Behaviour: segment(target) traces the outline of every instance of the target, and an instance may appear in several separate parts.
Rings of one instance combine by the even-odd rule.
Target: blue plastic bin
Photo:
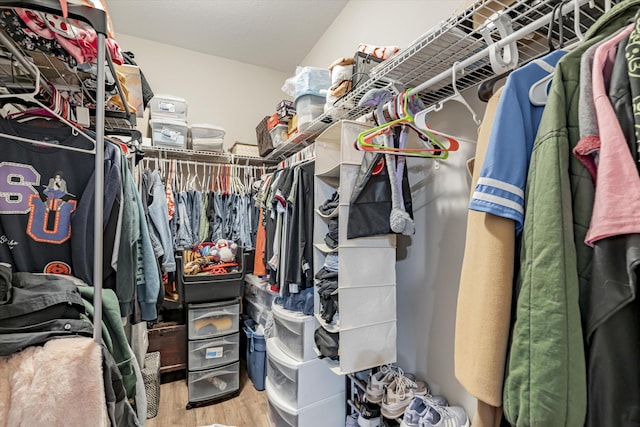
[[[264,335],[256,333],[253,328],[258,325],[252,319],[244,320],[244,325],[243,330],[245,335],[246,359],[248,375],[257,390],[261,391],[265,389],[266,369],[266,341]]]

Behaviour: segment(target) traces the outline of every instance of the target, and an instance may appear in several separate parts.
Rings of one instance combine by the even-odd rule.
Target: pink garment
[[[640,179],[615,112],[608,98],[603,72],[606,68],[610,50],[615,49],[618,43],[632,31],[633,24],[611,39],[606,41],[597,49],[594,57],[592,81],[594,101],[596,109],[600,139],[600,145],[593,211],[590,226],[584,242],[591,246],[598,240],[618,235],[640,233]]]
[[[80,64],[96,62],[98,39],[96,32],[88,25],[80,21],[73,19],[65,19],[57,15],[20,8],[15,8],[15,11],[28,28],[40,36],[49,40],[54,39]],[[118,44],[112,38],[106,38],[106,47],[114,63],[121,65],[124,61]]]

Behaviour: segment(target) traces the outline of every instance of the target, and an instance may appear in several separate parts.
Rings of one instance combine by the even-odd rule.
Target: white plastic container
[[[211,339],[189,341],[188,345],[189,347],[188,361],[189,371],[208,369],[231,363],[239,360],[239,333]]]
[[[292,407],[286,404],[274,390],[267,377],[266,386],[267,395],[269,402],[269,407],[268,418],[269,422],[272,427],[326,427],[343,426],[345,422],[345,393],[340,393],[328,398],[298,409]]]
[[[313,349],[314,343],[314,333],[316,326],[316,321],[314,316],[310,316],[288,310],[279,305],[274,303],[272,306],[272,311],[274,318],[274,325],[275,335],[282,344],[282,350],[289,356],[299,361],[307,361],[317,358]]]
[[[282,350],[278,338],[268,338],[267,343],[267,378],[273,390],[287,406],[294,408],[301,408],[340,393],[344,393],[345,384],[343,376],[334,374],[322,360],[317,358],[306,362],[299,362],[286,355]]]
[[[214,369],[202,371],[188,372],[188,388],[189,402],[195,402],[209,400],[229,394],[239,389],[239,361],[229,365]]]
[[[176,120],[186,121],[187,117],[187,109],[188,105],[187,101],[183,98],[171,95],[161,95],[157,94],[150,101],[150,118],[168,118]]]
[[[285,142],[288,138],[288,124],[280,124],[269,130],[270,135],[272,140],[273,146],[276,147],[280,145]]]
[[[323,114],[326,98],[314,95],[303,95],[296,99],[295,103],[296,107],[296,112],[298,119],[298,130],[305,131],[309,123],[316,119],[318,117]]]
[[[224,128],[215,125],[209,124],[191,124],[190,127],[191,135],[192,139],[224,139],[225,133],[226,133]]]
[[[164,118],[158,118],[154,119],[150,119],[149,121],[152,131],[152,144],[155,146],[162,146],[180,148],[186,148],[188,128],[186,122]]]
[[[239,330],[239,303],[234,301],[231,305],[227,302],[199,304],[190,304],[188,307],[188,335],[190,340],[196,339],[211,338],[223,335],[234,333]]]
[[[224,147],[224,141],[221,137],[220,139],[216,138],[193,138],[191,144],[191,149],[198,151],[205,151],[222,152]]]

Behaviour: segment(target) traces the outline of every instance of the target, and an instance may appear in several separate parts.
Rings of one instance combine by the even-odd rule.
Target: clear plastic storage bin
[[[188,334],[190,340],[195,339],[211,338],[223,335],[234,333],[239,330],[239,303],[235,301],[231,303],[225,302],[202,304],[192,304],[188,305]]]
[[[276,147],[287,141],[288,137],[288,124],[280,124],[269,130],[273,146]]]
[[[295,103],[296,107],[296,112],[298,119],[298,131],[305,131],[308,124],[324,113],[324,106],[326,99],[325,97],[313,95],[303,95],[296,99]]]
[[[204,371],[188,372],[188,390],[189,402],[196,402],[210,400],[227,395],[239,389],[239,362],[218,368]]]
[[[167,118],[186,121],[187,117],[187,108],[188,104],[186,99],[171,95],[155,95],[150,101],[150,118]]]
[[[345,387],[344,378],[333,373],[323,361],[317,358],[306,362],[299,362],[283,353],[278,338],[269,338],[267,342],[267,378],[274,392],[289,406],[295,408],[303,407],[343,392]]]
[[[182,148],[186,148],[188,127],[186,123],[177,120],[162,118],[156,118],[149,121],[152,131],[152,144],[155,146],[162,146]]]
[[[290,311],[277,304],[273,304],[272,309],[274,320],[275,335],[282,344],[282,350],[289,356],[299,361],[308,361],[316,358],[316,354],[313,350],[314,342],[314,333],[316,326],[316,321],[314,316],[308,316],[301,313]]]
[[[224,128],[210,124],[195,124],[190,126],[191,139],[192,143],[191,149],[199,151],[215,151],[222,152],[223,148],[225,132]]]
[[[239,333],[218,338],[193,341],[189,341],[189,346],[188,363],[189,371],[207,369],[225,365],[239,360]]]

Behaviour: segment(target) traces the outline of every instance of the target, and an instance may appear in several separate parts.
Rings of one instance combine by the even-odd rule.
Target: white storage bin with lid
[[[226,133],[224,128],[215,125],[209,124],[191,124],[190,127],[191,135],[192,139],[223,139]]]
[[[272,309],[275,335],[282,344],[281,348],[289,356],[299,361],[307,361],[317,358],[313,349],[314,343],[314,332],[316,328],[316,321],[314,316],[310,316],[288,310],[279,305],[274,303]]]
[[[288,137],[288,124],[280,124],[269,130],[269,134],[270,134],[273,146],[276,147],[287,141]]]
[[[195,402],[209,400],[229,394],[229,393],[239,389],[239,361],[229,365],[209,370],[190,372],[188,374],[188,390],[189,402]]]
[[[322,360],[317,358],[306,362],[300,362],[288,356],[282,350],[278,338],[268,338],[267,343],[267,379],[275,393],[289,406],[293,408],[300,408],[343,392],[345,388],[345,382],[342,376],[334,374]]]
[[[326,98],[321,96],[312,95],[304,95],[297,98],[295,102],[297,119],[298,121],[298,130],[305,131],[308,124],[318,117],[323,114]]]
[[[231,363],[239,360],[239,333],[234,333],[236,334],[210,339],[189,341],[188,346],[189,347],[188,362],[189,371],[207,369]]]
[[[152,144],[155,146],[162,146],[182,148],[186,148],[188,128],[186,122],[164,118],[149,119],[149,121],[152,131]]]
[[[307,406],[297,409],[287,405],[273,389],[267,377],[266,386],[267,395],[269,402],[269,411],[267,415],[269,423],[273,427],[342,427],[345,423],[345,393],[340,393],[326,399],[319,401]]]
[[[196,339],[211,338],[234,333],[239,330],[239,303],[235,301],[231,303],[227,302],[223,302],[200,304],[190,304],[188,307],[188,336],[190,340]]]
[[[187,119],[187,109],[188,105],[187,101],[183,98],[171,95],[161,95],[157,94],[151,99],[149,104],[150,108],[150,118],[169,118],[184,121]]]
[[[216,138],[199,138],[195,139],[192,139],[191,146],[192,149],[198,151],[207,151],[222,152],[224,148],[224,140]]]

